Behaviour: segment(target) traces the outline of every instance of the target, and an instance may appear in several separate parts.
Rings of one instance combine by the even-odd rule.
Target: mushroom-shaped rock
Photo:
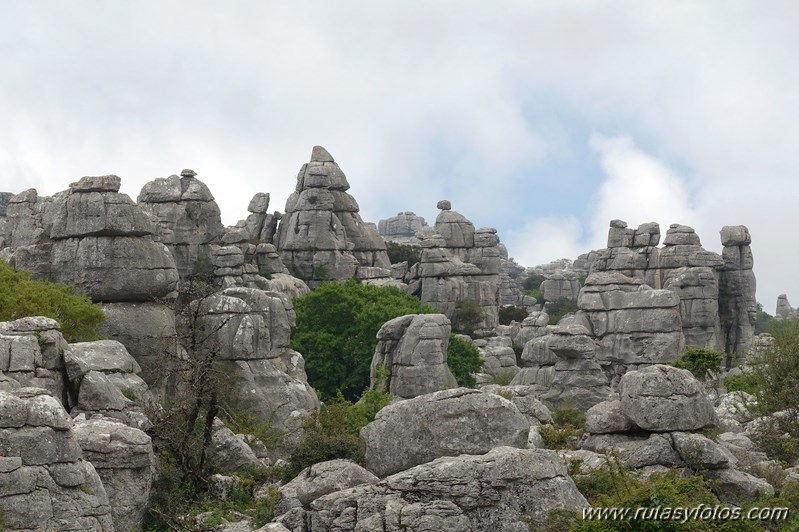
[[[640,370],[626,373],[620,380],[620,397],[622,413],[637,426],[645,430],[656,432],[685,431],[696,430],[716,424],[716,417],[713,405],[707,396],[704,387],[689,371],[665,365],[653,365]]]

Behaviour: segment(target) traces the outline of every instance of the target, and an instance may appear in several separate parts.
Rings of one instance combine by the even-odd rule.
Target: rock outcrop
[[[751,237],[746,226],[738,226],[724,226],[720,233],[723,247],[722,255],[724,261],[719,280],[719,313],[721,318],[724,347],[727,354],[727,368],[731,367],[738,355],[745,356],[752,346],[757,307],[756,296],[756,282],[753,270],[753,257],[750,245]]]
[[[387,219],[381,219],[378,223],[378,230],[381,237],[385,240],[407,245],[414,245],[418,246],[420,241],[415,234],[429,227],[424,218],[410,211],[405,211]]]
[[[451,327],[449,320],[443,314],[413,314],[398,317],[385,323],[377,333],[378,342],[371,365],[371,387],[379,386],[398,398],[407,399],[446,389],[457,387],[457,383],[447,364],[447,352]],[[385,371],[385,379],[380,383],[380,367]]]
[[[23,387],[9,392],[0,392],[0,488],[0,509],[4,514],[4,524],[7,530],[39,530],[110,531],[114,530],[109,500],[100,477],[92,464],[84,458],[73,428],[73,422],[59,402],[44,389]]]
[[[380,411],[373,422],[365,426],[361,431],[360,436],[365,445],[366,468],[381,477],[392,474],[443,456],[456,456],[462,454],[480,454],[502,445],[525,448],[531,422],[509,401],[497,395],[480,392],[472,389],[457,388],[442,391],[391,404]]]
[[[304,530],[304,523],[313,523],[314,530],[339,530],[344,531],[367,530],[526,530],[525,519],[544,527],[551,511],[557,509],[574,509],[586,507],[587,503],[567,474],[565,465],[554,451],[498,447],[483,455],[475,456],[467,455],[441,458],[388,477],[377,483],[358,486],[319,497],[310,503],[310,509],[296,508],[276,519],[291,530]]]
[[[82,415],[75,419],[74,432],[83,453],[84,458],[94,466],[101,480],[109,500],[115,530],[138,530],[142,528],[143,520],[147,506],[152,483],[155,477],[155,458],[150,437],[140,430],[130,427],[115,420],[97,416],[87,420]]]
[[[194,171],[185,168],[180,176],[172,175],[167,178],[158,178],[144,185],[137,200],[144,210],[153,215],[158,222],[161,240],[170,250],[174,258],[179,273],[182,278],[196,273],[199,265],[210,260],[210,245],[217,242],[224,230],[221,220],[220,211],[211,192],[205,184],[197,178]]]
[[[301,416],[319,408],[319,403],[314,390],[307,384],[303,356],[289,347],[290,330],[296,320],[290,300],[281,294],[249,288],[238,287],[225,289],[202,300],[199,304],[197,321],[181,323],[181,330],[196,338],[197,358],[213,357],[219,370],[236,384],[239,397],[229,397],[244,409],[265,422],[272,423],[276,430],[293,428]]]
[[[356,276],[359,268],[385,268],[385,278],[390,276],[390,266],[384,242],[377,233],[364,224],[359,214],[359,206],[353,197],[346,192],[350,187],[344,174],[329,153],[319,145],[313,149],[310,162],[303,165],[297,177],[296,189],[287,201],[284,216],[280,223],[276,237],[276,246],[286,266],[293,275],[305,281],[312,287],[327,279],[348,279]]]
[[[786,294],[780,294],[777,299],[775,317],[782,319],[797,319],[799,316],[799,312],[791,306]]]

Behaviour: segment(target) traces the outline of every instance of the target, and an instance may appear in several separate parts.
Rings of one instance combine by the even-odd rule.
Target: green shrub
[[[355,400],[369,385],[370,365],[377,343],[376,335],[381,326],[391,319],[407,314],[434,313],[438,311],[396,288],[362,285],[353,280],[342,283],[330,282],[324,283],[309,294],[294,300],[297,325],[292,334],[291,347],[303,354],[309,383],[322,394],[323,400],[335,399],[339,389],[347,400]]]
[[[289,481],[305,468],[320,462],[341,458],[349,459],[362,464],[364,460],[362,444],[358,437],[361,428],[372,421],[377,413],[391,401],[391,395],[376,388],[366,390],[358,403],[352,404],[340,395],[337,399],[321,406],[319,412],[310,415],[303,424],[304,431],[297,446],[292,452],[283,479]]]
[[[465,299],[457,302],[452,320],[452,331],[470,336],[474,336],[477,327],[483,319],[483,312],[481,307],[478,302],[472,299]]]
[[[547,303],[546,311],[549,316],[549,325],[555,325],[567,314],[576,312],[578,309],[576,302],[568,299],[563,298],[552,302]]]
[[[532,274],[527,277],[522,283],[523,289],[527,292],[539,289],[542,282],[547,279],[545,276],[538,274]]]
[[[529,314],[526,308],[510,305],[506,306],[499,307],[499,323],[502,325],[509,325],[513,321],[522,322]]]
[[[745,373],[743,374],[731,376],[724,379],[724,386],[728,392],[740,391],[748,393],[755,396],[760,388],[760,384],[758,379],[758,375],[754,373]]]
[[[536,303],[542,305],[546,304],[544,299],[542,291],[537,288],[535,289],[525,291],[525,294],[532,297],[536,299]]]
[[[447,363],[459,386],[473,387],[477,384],[472,374],[478,372],[482,369],[483,363],[478,350],[473,344],[452,334],[449,339],[449,345],[447,355]]]
[[[62,334],[68,342],[79,342],[99,339],[98,327],[105,320],[105,316],[99,306],[94,304],[88,297],[76,295],[74,287],[47,281],[39,281],[31,280],[28,273],[15,271],[0,259],[0,321],[9,321],[28,316],[47,316],[59,322]]]
[[[570,440],[583,434],[586,420],[584,414],[573,406],[572,401],[566,400],[552,413],[553,425],[542,425],[539,430],[546,448],[553,449],[564,449],[569,448]]]
[[[581,429],[585,427],[586,419],[584,414],[578,409],[574,407],[571,401],[566,400],[557,408],[552,413],[553,423],[559,426],[563,426],[570,425],[576,428]]]
[[[389,260],[391,264],[395,264],[407,261],[409,268],[420,262],[421,252],[421,248],[414,246],[388,241],[386,243]]]
[[[688,347],[682,355],[672,363],[672,366],[683,369],[688,369],[698,380],[706,380],[710,375],[719,373],[725,356],[724,353],[711,349],[706,348]]]

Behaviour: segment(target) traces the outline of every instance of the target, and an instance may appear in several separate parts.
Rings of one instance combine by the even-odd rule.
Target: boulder
[[[567,474],[565,465],[554,451],[498,447],[484,455],[472,456],[445,457],[391,476],[375,484],[358,486],[321,497],[312,502],[310,510],[296,509],[276,519],[293,531],[301,528],[303,523],[313,523],[314,529],[328,530],[523,530],[527,528],[523,521],[530,521],[544,527],[552,510],[584,508],[587,503]]]
[[[279,488],[278,493],[278,501],[275,510],[275,515],[282,515],[293,508],[300,507],[309,509],[312,502],[322,496],[356,486],[377,483],[380,479],[357,464],[348,459],[337,459],[315,464],[303,470],[293,479]]]
[[[378,385],[379,368],[383,368],[386,373],[385,379],[379,386],[398,398],[407,399],[445,389],[457,387],[457,383],[447,364],[447,351],[449,343],[450,323],[446,316],[439,314],[417,314],[401,316],[386,322],[377,333],[378,344],[371,365],[371,387]]]
[[[653,365],[640,370],[626,373],[621,379],[619,390],[622,413],[637,426],[647,431],[662,432],[698,430],[715,424],[716,420],[714,409],[705,392],[704,386],[687,370],[661,365]]]
[[[511,402],[499,396],[465,388],[458,388],[442,391],[391,404],[380,411],[374,421],[361,430],[360,436],[365,446],[366,468],[382,477],[443,456],[485,453],[497,446],[505,445],[523,448],[526,444],[531,422]]]
[[[84,415],[75,419],[74,431],[85,459],[92,463],[100,477],[109,499],[115,530],[137,530],[142,528],[144,515],[146,511],[152,483],[155,477],[155,458],[150,437],[140,430],[125,425],[115,420],[99,416],[86,420]]]

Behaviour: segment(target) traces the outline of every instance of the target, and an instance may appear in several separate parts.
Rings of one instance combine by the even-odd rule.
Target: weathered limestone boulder
[[[312,502],[310,510],[294,509],[276,520],[293,530],[303,530],[303,523],[311,523],[314,530],[406,530],[410,531],[439,530],[477,531],[488,530],[527,530],[526,519],[543,526],[552,510],[563,508],[572,509],[586,507],[587,503],[567,474],[564,463],[554,451],[498,447],[484,455],[445,457],[391,476],[375,484],[364,485],[325,495]]]
[[[699,433],[678,432],[671,432],[673,445],[683,462],[694,471],[703,471],[709,469],[717,469],[728,468],[737,462],[734,456],[722,446]]]
[[[497,336],[477,339],[473,342],[479,353],[483,361],[483,367],[482,372],[486,373],[494,377],[508,377],[512,378],[519,370],[512,342],[509,337]]]
[[[379,412],[374,421],[361,430],[360,436],[365,445],[366,468],[382,477],[443,456],[485,453],[497,446],[506,445],[523,448],[526,444],[531,422],[511,402],[499,396],[463,388],[442,391],[391,404]]]
[[[607,378],[596,358],[596,343],[585,326],[576,323],[549,327],[549,334],[534,339],[527,343],[522,354],[523,367],[510,384],[535,385],[546,391],[540,395],[540,399],[557,404],[566,401],[583,411],[609,398],[611,391]]]
[[[714,492],[723,503],[735,505],[741,505],[754,500],[761,494],[774,495],[774,487],[765,480],[745,472],[730,468],[704,472],[703,476],[708,479]]]
[[[414,245],[418,245],[419,240],[416,236],[417,232],[421,231],[428,226],[424,218],[410,211],[405,211],[387,219],[383,219],[378,222],[378,231],[381,237],[385,240],[405,244]]]
[[[64,363],[61,354],[68,345],[60,332],[60,326],[56,321],[45,317],[27,317],[8,322],[0,322],[0,370],[7,378],[12,379],[21,386],[46,389],[49,393],[64,405],[69,404],[63,377]]]
[[[553,302],[561,300],[576,301],[580,290],[580,284],[576,275],[572,272],[566,272],[562,273],[558,272],[550,276],[541,283],[540,287],[544,300]]]
[[[722,254],[724,262],[721,271],[719,286],[719,312],[721,319],[725,350],[728,354],[727,363],[728,368],[734,364],[737,355],[745,355],[752,347],[757,308],[756,293],[756,281],[753,271],[753,258],[750,245],[751,237],[746,226],[738,226],[724,226],[720,232],[723,249]]]
[[[251,213],[243,223],[248,239],[264,243],[271,244],[277,229],[278,222],[282,218],[282,214],[276,210],[272,215],[267,213],[269,207],[270,197],[270,193],[258,193],[253,196],[248,206],[248,211]]]
[[[201,301],[196,322],[181,322],[181,329],[188,339],[192,336],[199,340],[197,348],[202,356],[213,356],[219,370],[234,382],[236,393],[229,398],[238,401],[241,407],[265,422],[270,422],[277,430],[294,428],[300,417],[319,408],[318,398],[307,382],[302,355],[289,348],[290,333],[295,321],[294,311],[289,299],[277,293],[242,287],[224,289]]]
[[[633,427],[631,420],[624,415],[621,407],[621,403],[617,398],[599,403],[591,407],[586,413],[586,423],[585,427],[587,432],[594,434],[617,433],[630,431]]]
[[[310,504],[319,497],[360,485],[377,483],[380,479],[353,461],[345,459],[338,459],[315,464],[301,471],[294,479],[280,487],[278,491],[278,500],[274,515],[281,515],[294,508],[301,508],[310,509]]]
[[[187,169],[182,172],[180,177],[174,174],[166,178],[158,178],[144,185],[138,197],[138,203],[145,211],[152,214],[160,225],[159,232],[162,242],[169,248],[181,278],[196,273],[198,264],[210,259],[210,244],[217,242],[224,230],[221,220],[220,211],[208,187],[196,177],[196,173]]]
[[[514,385],[503,386],[491,384],[481,387],[480,390],[485,393],[494,393],[510,400],[522,414],[526,415],[530,421],[532,425],[539,425],[545,423],[552,423],[551,412],[544,403],[537,399],[538,390],[534,386]]]
[[[478,230],[462,215],[452,210],[448,201],[442,201],[438,204],[445,206],[437,218],[433,232],[418,232],[422,249],[419,267],[412,269],[409,292],[418,295],[424,303],[431,304],[451,319],[455,318],[459,303],[471,300],[480,306],[483,320],[478,324],[477,330],[493,331],[498,325],[500,274],[500,260],[499,239],[494,228],[482,228]]]
[[[53,222],[49,237],[53,240],[50,280],[73,285],[96,301],[110,302],[127,301],[145,301],[164,296],[175,290],[178,278],[175,263],[166,247],[153,239],[155,228],[140,206],[136,205],[127,195],[118,193],[121,180],[116,176],[83,177],[79,182],[73,183],[63,200],[55,202],[52,208]]]
[[[10,192],[0,192],[0,218],[5,218],[7,214],[7,209],[10,202],[11,198],[13,198],[15,194]]]
[[[385,244],[378,234],[365,225],[359,214],[359,206],[353,197],[346,192],[350,188],[346,177],[330,154],[320,146],[315,146],[313,150],[310,162],[304,165],[299,172],[295,191],[287,201],[284,216],[280,223],[276,237],[276,246],[286,266],[293,275],[305,281],[313,288],[325,279],[347,279],[355,276],[359,266],[390,268]]]
[[[155,302],[131,302],[129,303],[106,303],[101,306],[107,318],[99,327],[101,335],[124,345],[127,350],[134,358],[141,368],[139,375],[148,385],[151,392],[157,397],[163,397],[174,392],[176,385],[176,363],[185,356],[175,324],[175,313],[168,305]]]
[[[647,434],[636,434],[610,433],[608,434],[590,434],[582,443],[582,448],[594,452],[604,454],[618,453],[620,460],[629,467],[640,468],[651,466],[682,466],[682,461],[678,453],[674,450],[670,435],[653,433]]]
[[[387,374],[385,380],[379,383],[380,387],[398,398],[407,399],[458,386],[447,364],[447,352],[451,327],[449,320],[442,314],[412,314],[398,317],[385,323],[377,333],[378,342],[371,365],[371,387],[378,385],[378,368],[383,368]]]
[[[215,418],[213,422],[213,429],[211,441],[211,445],[208,450],[208,455],[216,470],[226,474],[251,469],[265,469],[265,464],[256,455],[252,449],[242,438],[235,434],[219,419]]]
[[[79,413],[99,413],[133,427],[145,430],[152,426],[140,406],[152,402],[153,398],[145,381],[137,375],[141,370],[140,366],[121,343],[111,340],[69,344],[64,351],[64,360],[69,386],[71,412],[73,416]]]
[[[87,420],[82,415],[75,419],[74,432],[85,457],[96,468],[109,499],[115,530],[141,530],[152,483],[155,477],[155,458],[150,437],[140,430],[130,427],[115,420],[97,416]]]
[[[680,300],[674,292],[667,290],[656,290],[618,272],[593,273],[587,278],[578,300],[578,304],[591,335],[597,342],[595,358],[611,379],[611,385],[615,388],[619,377],[629,369],[652,364],[667,364],[676,360],[683,350],[684,344],[683,330],[679,308]]]
[[[74,431],[72,420],[58,401],[42,389],[25,387],[9,392],[0,392],[0,508],[5,516],[4,525],[9,530],[41,530],[114,531],[109,500],[100,477],[91,463],[84,459]]]
[[[621,379],[619,390],[622,413],[639,428],[654,432],[691,431],[714,425],[716,421],[713,405],[707,397],[703,386],[689,371],[664,365],[654,365],[635,371],[626,373]]]

